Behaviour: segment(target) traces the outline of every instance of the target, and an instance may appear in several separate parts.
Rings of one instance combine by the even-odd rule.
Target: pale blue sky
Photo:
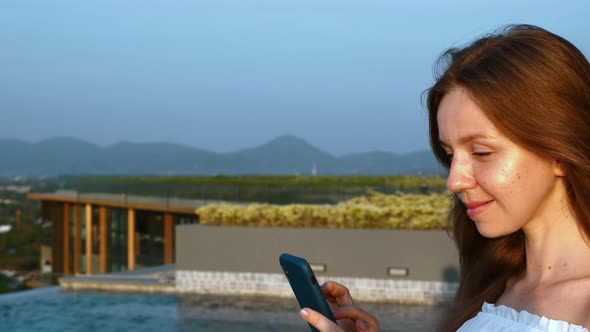
[[[168,141],[220,152],[232,151],[261,144],[281,134],[294,134],[335,155],[376,150],[405,152],[427,148],[426,118],[419,96],[432,82],[432,67],[438,55],[447,47],[460,45],[486,32],[510,23],[526,23],[539,25],[569,39],[588,56],[590,52],[590,1],[514,1],[502,0],[477,4],[470,1],[316,0],[226,0],[172,1],[168,0],[42,1],[0,1],[0,138],[17,138],[33,142],[53,136],[72,136],[105,145],[124,140],[136,142]]]

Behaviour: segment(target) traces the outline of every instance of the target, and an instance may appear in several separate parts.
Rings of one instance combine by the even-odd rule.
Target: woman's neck
[[[530,285],[542,286],[561,281],[575,278],[590,274],[590,248],[584,234],[566,204],[557,209],[553,209],[552,213],[530,223],[523,229],[525,234],[526,269],[526,273],[522,281]]]

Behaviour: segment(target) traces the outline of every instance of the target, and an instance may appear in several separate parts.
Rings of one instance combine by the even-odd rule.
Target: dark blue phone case
[[[303,258],[284,253],[280,256],[279,261],[287,278],[301,308],[308,307],[320,313],[334,322],[336,322],[331,309],[324,296],[313,272],[307,261]],[[313,332],[320,332],[315,327],[309,325]]]

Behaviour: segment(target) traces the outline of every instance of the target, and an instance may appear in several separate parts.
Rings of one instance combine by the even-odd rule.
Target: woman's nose
[[[457,156],[452,160],[447,181],[447,188],[451,191],[457,193],[464,191],[464,190],[473,188],[476,184],[476,182],[473,173],[473,169],[472,165],[467,158]]]

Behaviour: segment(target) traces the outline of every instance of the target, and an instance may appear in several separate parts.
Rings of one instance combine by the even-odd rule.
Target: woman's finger
[[[322,332],[344,332],[344,330],[340,328],[337,324],[332,321],[319,313],[311,309],[307,308],[303,308],[299,313],[302,318],[317,329]]]
[[[324,295],[328,300],[330,302],[339,306],[352,305],[353,303],[352,297],[349,292],[348,288],[343,285],[333,281],[328,281],[323,284],[321,288]]]
[[[380,331],[380,326],[379,322],[376,317],[368,313],[362,309],[354,305],[339,307],[334,313],[334,317],[338,320],[347,319],[354,321],[357,331],[377,332]]]

